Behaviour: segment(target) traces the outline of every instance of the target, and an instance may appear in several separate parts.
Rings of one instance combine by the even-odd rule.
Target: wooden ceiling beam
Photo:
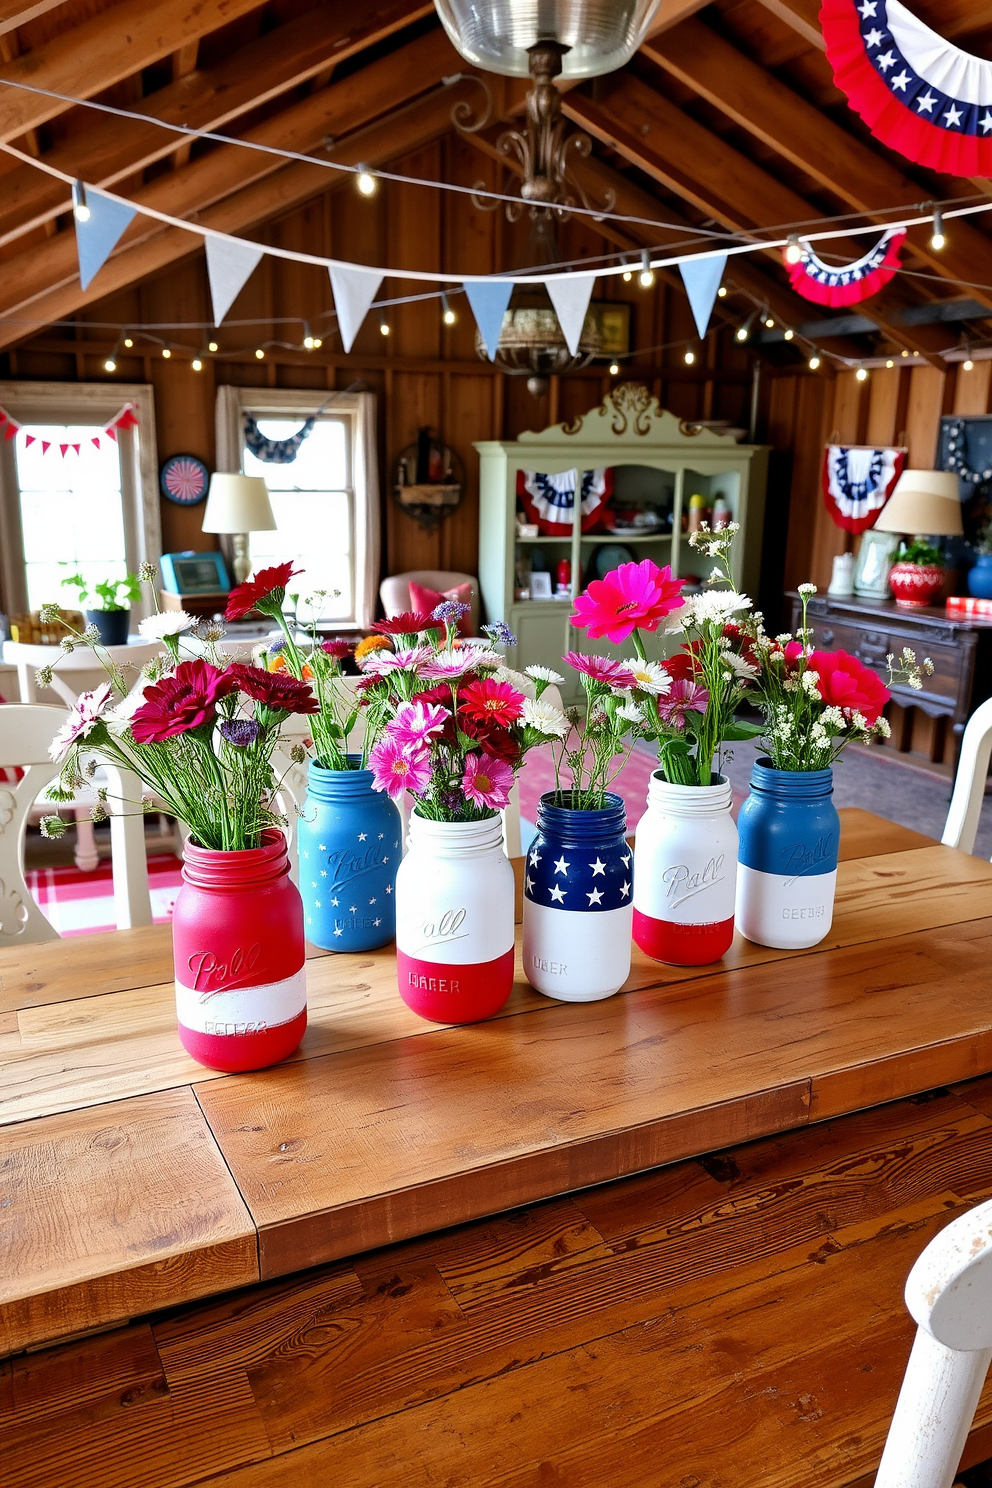
[[[25,4],[23,0],[0,0],[0,36],[27,24],[63,4],[66,0],[36,0],[30,4]]]
[[[980,6],[973,0],[929,0],[929,3],[912,5],[913,12],[948,40],[956,40],[971,33],[988,27],[988,14],[982,15]],[[825,47],[819,23],[820,0],[759,0],[763,6],[797,33],[809,44],[822,51]]]
[[[674,32],[644,45],[644,54],[714,107],[860,213],[881,223],[888,220],[879,214],[880,207],[916,209],[926,191],[889,160],[877,154],[698,19],[689,19]],[[948,245],[940,252],[929,247],[930,230],[916,230],[911,239],[913,253],[939,275],[965,282],[984,279],[992,242],[976,227],[961,219],[948,228]],[[978,292],[978,297],[992,306],[992,291]],[[768,224],[786,219],[766,218]]]
[[[565,114],[603,143],[616,148],[623,157],[711,218],[734,231],[751,230],[770,224],[808,220],[818,215],[807,201],[634,76],[622,74],[600,86],[595,102],[580,90],[573,90],[562,100]],[[900,328],[898,344],[906,344],[937,361],[930,332]],[[867,312],[886,333],[896,338],[896,331],[876,302]]]
[[[0,349],[36,335],[37,327],[71,316],[82,307],[135,284],[204,250],[199,240],[186,231],[139,217],[86,292],[80,288],[72,233],[63,235],[17,261],[16,283],[0,277]],[[298,207],[319,194],[345,186],[350,178],[335,176],[317,164],[285,164],[244,186],[233,174],[234,156],[247,154],[228,146],[228,195],[204,207],[189,199],[186,211],[202,225],[235,235],[243,234]],[[335,159],[346,165],[379,165],[433,141],[451,129],[451,108],[459,99],[472,100],[478,91],[468,81],[431,94],[336,142]],[[203,163],[197,161],[153,184],[170,192]],[[402,74],[407,90],[430,85],[422,69],[411,67]],[[32,282],[27,259],[46,258],[45,271]]]
[[[77,25],[63,30],[49,41],[4,66],[5,82],[21,82],[73,97],[89,98],[259,6],[260,0],[142,0],[140,5],[124,0]],[[64,112],[71,105],[14,87],[0,85],[0,141],[10,141]]]
[[[237,50],[214,67],[193,72],[148,96],[135,110],[153,120],[218,131],[244,113],[313,78],[328,67],[381,40],[434,9],[427,0],[384,0],[365,18],[356,21],[352,0],[326,0],[325,4]],[[182,148],[182,138],[150,122],[128,121],[87,111],[84,129],[46,154],[45,161],[67,174],[108,188]],[[4,175],[0,203],[0,247],[65,211],[66,190],[62,184],[25,164]]]
[[[650,37],[659,35],[671,29],[709,4],[711,0],[662,0],[646,34]]]

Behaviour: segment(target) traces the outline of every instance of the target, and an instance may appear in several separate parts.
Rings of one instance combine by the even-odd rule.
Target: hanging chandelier
[[[486,71],[521,77],[531,73],[531,51],[535,44],[551,41],[559,45],[562,58],[561,73],[566,79],[577,80],[612,72],[626,64],[641,43],[660,0],[435,0],[436,10],[453,45],[468,62]]]

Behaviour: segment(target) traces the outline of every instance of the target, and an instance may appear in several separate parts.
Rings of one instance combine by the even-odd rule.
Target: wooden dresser
[[[992,694],[992,620],[971,616],[949,617],[943,608],[901,609],[892,600],[846,599],[825,595],[812,598],[808,611],[816,645],[829,649],[844,649],[885,678],[887,655],[910,645],[920,660],[929,655],[936,668],[920,693],[906,687],[893,687],[892,748],[901,753],[915,753],[953,772],[961,733],[973,709]],[[798,594],[791,594],[793,631],[800,624],[801,609]]]

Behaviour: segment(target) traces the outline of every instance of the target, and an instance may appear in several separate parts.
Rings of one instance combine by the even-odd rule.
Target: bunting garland
[[[907,454],[905,449],[893,448],[826,446],[822,471],[822,484],[826,507],[836,525],[846,531],[859,535],[871,527],[892,493],[905,465]]]
[[[792,264],[785,253],[784,260],[793,291],[815,303],[832,307],[847,306],[863,301],[881,290],[892,278],[898,269],[900,248],[906,236],[904,229],[886,231],[871,250],[858,260],[843,267],[829,266],[819,258],[808,243],[800,243],[802,257]]]
[[[102,447],[101,440],[105,438],[117,443],[117,431],[135,427],[139,422],[134,405],[130,402],[125,404],[103,429],[101,435],[91,436],[89,441],[97,450]],[[78,457],[82,447],[81,442],[61,442],[39,439],[37,435],[25,434],[25,444],[28,448],[35,443],[40,441],[43,456],[52,448],[57,447],[63,459],[71,449]],[[4,441],[13,440],[24,425],[0,406],[0,428],[2,428]]]

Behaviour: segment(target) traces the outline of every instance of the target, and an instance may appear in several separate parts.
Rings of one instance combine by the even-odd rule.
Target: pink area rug
[[[83,873],[72,865],[28,871],[25,876],[29,890],[48,920],[63,938],[115,929],[112,869],[108,859],[91,872]],[[171,921],[173,906],[181,884],[181,862],[173,853],[149,855],[148,864],[152,913],[155,924]]]

